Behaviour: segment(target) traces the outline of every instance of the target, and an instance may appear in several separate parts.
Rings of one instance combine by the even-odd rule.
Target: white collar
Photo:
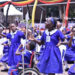
[[[23,51],[26,53],[27,50],[29,52],[32,53],[32,51],[27,49]]]
[[[46,30],[45,31],[46,35],[49,35],[50,32],[50,35],[54,34],[57,30],[58,29],[55,29],[49,32],[48,29]]]
[[[11,35],[15,35],[17,33],[17,29],[15,32],[11,32]]]

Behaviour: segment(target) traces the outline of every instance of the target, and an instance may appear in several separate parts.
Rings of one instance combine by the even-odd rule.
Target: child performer
[[[56,28],[56,20],[55,22],[54,18],[50,17],[51,18],[47,18],[45,23],[46,27],[46,29],[49,29],[47,30],[43,33],[43,34],[41,38],[41,41],[36,40],[33,36],[33,39],[31,36],[30,40],[32,40],[39,44],[39,45],[44,44],[45,44],[45,49],[43,51],[42,57],[43,57],[39,62],[37,65],[38,68],[40,72],[46,74],[51,75],[55,75],[55,73],[62,73],[63,72],[62,69],[62,65],[61,54],[59,49],[57,45],[59,41],[59,37],[61,40],[64,40],[65,37],[64,36],[61,31],[60,31],[54,28]]]
[[[6,36],[11,42],[11,44],[9,50],[8,63],[9,66],[17,65],[18,61],[19,61],[20,56],[18,56],[15,54],[18,47],[21,43],[21,38],[25,39],[25,27],[22,27],[24,31],[24,32],[20,30],[16,30],[16,25],[12,23],[13,24],[10,24],[12,32],[12,33],[7,34],[7,36]]]
[[[65,62],[68,63],[66,61],[75,61],[75,26],[73,26],[72,31],[70,35],[70,39],[68,43],[69,49],[68,47],[65,54]],[[67,68],[68,68],[68,67],[67,66]]]
[[[1,59],[0,60],[2,63],[4,67],[4,69],[0,71],[3,71],[1,72],[8,71],[8,66],[7,68],[8,60],[9,48],[10,44],[9,40],[5,37],[2,37],[4,42],[1,44],[4,46],[3,49],[3,55]],[[7,35],[9,33],[9,29],[4,29],[2,33],[2,34]]]
[[[24,62],[28,64],[30,64],[31,54],[32,56],[32,51],[36,50],[35,49],[35,45],[36,47],[35,42],[31,41],[26,44],[26,48],[24,56]],[[14,71],[12,72],[13,71],[11,70],[17,69],[17,66],[13,66],[9,69],[8,74],[9,75],[12,73],[11,72],[13,73],[12,74],[13,75],[18,75],[19,71],[18,73],[18,70]],[[20,45],[17,51],[16,52],[17,57],[19,54],[21,57],[21,58],[19,62],[20,63],[22,63],[22,51],[24,51],[24,49],[20,50],[18,50],[22,47]],[[24,66],[27,67],[29,66]]]

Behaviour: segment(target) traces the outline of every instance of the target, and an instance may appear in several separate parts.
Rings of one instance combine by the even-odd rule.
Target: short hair
[[[32,40],[29,44],[30,48],[30,50],[34,50],[36,45],[37,44],[33,41]]]
[[[50,18],[46,18],[46,21],[48,19],[52,22],[53,26],[54,29],[56,27],[56,23],[57,23],[55,19],[52,17],[48,17]]]

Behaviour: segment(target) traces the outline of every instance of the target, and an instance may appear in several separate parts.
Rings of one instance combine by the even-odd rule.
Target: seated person
[[[21,57],[19,63],[22,63],[22,52],[23,50],[25,54],[24,55],[24,62],[29,64],[30,62],[31,57],[32,53],[33,50],[34,52],[35,48],[35,42],[31,41],[30,42],[26,44],[26,50],[23,49],[21,44],[16,52],[17,55],[21,55]],[[13,66],[9,69],[8,74],[9,75],[11,74],[12,71],[12,75],[18,75],[18,71],[17,66]],[[27,66],[26,66],[24,67],[29,67]]]

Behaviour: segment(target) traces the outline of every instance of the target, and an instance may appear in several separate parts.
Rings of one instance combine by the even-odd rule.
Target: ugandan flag
[[[43,3],[48,4],[56,3],[64,1],[65,0],[38,0]]]
[[[12,0],[12,4],[19,6],[21,6],[29,4],[33,2],[35,0]]]
[[[12,5],[22,6],[32,3],[34,0],[0,0],[0,7],[2,7],[9,3],[14,4]]]

